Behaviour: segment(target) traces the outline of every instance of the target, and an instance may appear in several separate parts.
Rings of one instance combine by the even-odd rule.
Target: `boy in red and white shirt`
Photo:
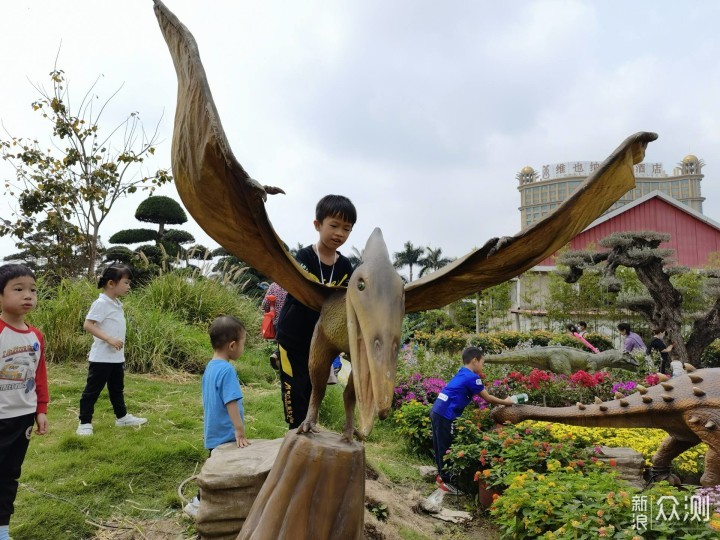
[[[48,424],[46,413],[49,400],[43,336],[39,330],[25,323],[25,315],[36,306],[37,299],[35,277],[32,271],[24,265],[9,264],[0,266],[0,540],[7,540],[9,536],[9,522],[12,515],[22,466],[30,440],[33,424],[37,424],[36,434],[43,435],[47,432]]]

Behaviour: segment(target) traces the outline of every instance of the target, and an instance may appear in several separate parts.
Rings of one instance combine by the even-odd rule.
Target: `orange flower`
[[[491,474],[491,470],[489,469],[484,469],[482,472],[484,477],[487,478],[489,478]]]
[[[465,453],[465,452],[461,450],[457,453],[457,457],[460,458],[464,457]]]
[[[617,464],[615,459],[611,459],[610,458],[609,463],[611,467],[615,467],[616,465]]]

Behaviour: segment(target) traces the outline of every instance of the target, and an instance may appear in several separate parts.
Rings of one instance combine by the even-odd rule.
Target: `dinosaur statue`
[[[611,368],[617,368],[635,372],[640,364],[628,353],[614,349],[603,351],[597,354],[572,347],[560,346],[550,346],[548,347],[537,347],[507,351],[500,354],[485,355],[485,362],[491,364],[521,364],[556,373],[568,375],[575,371],[582,370],[591,372]]]
[[[702,442],[707,444],[708,450],[705,456],[705,471],[700,480],[703,486],[714,486],[720,484],[720,368],[696,370],[689,364],[684,364],[689,373],[670,379],[662,375],[663,382],[649,388],[638,386],[638,391],[626,397],[617,394],[615,400],[603,402],[596,398],[596,403],[588,405],[579,403],[575,406],[554,408],[525,405],[495,408],[491,414],[495,421],[517,423],[524,420],[542,420],[587,427],[639,428],[656,428],[665,430],[668,434],[653,457],[652,462],[655,469],[669,469],[674,458],[690,448]]]
[[[356,402],[358,409],[358,435],[365,436],[371,431],[375,416],[383,418],[389,413],[392,400],[403,314],[440,307],[521,274],[561,248],[635,185],[633,166],[642,161],[647,144],[657,138],[655,133],[641,132],[626,139],[576,191],[551,214],[513,237],[495,238],[446,267],[404,286],[392,265],[380,230],[376,229],[368,240],[361,263],[353,274],[347,290],[323,286],[297,264],[272,227],[265,209],[267,195],[285,192],[280,188],[262,185],[245,171],[231,151],[213,100],[195,40],[189,31],[160,0],[154,0],[156,16],[173,60],[178,78],[178,91],[172,147],[172,168],[177,189],[185,207],[206,233],[227,250],[280,285],[303,304],[321,313],[313,338],[309,363],[313,392],[307,417],[299,432],[314,431],[320,402],[324,396],[330,361],[340,352],[349,353],[353,371],[343,396],[346,416],[343,438],[350,441],[353,433],[353,413]]]

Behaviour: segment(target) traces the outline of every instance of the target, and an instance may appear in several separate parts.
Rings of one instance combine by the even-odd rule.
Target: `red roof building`
[[[655,191],[620,207],[598,218],[569,243],[570,250],[601,249],[598,241],[616,232],[648,230],[670,234],[669,242],[661,244],[660,248],[668,248],[674,250],[676,264],[693,268],[702,268],[708,266],[708,259],[711,254],[720,251],[720,224],[710,219],[706,216],[660,191]],[[555,266],[555,255],[542,261],[535,269],[541,271]]]

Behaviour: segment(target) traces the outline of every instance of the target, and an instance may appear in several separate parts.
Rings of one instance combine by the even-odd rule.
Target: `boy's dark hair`
[[[462,356],[462,360],[465,365],[469,364],[475,357],[479,359],[484,356],[484,352],[482,348],[475,346],[471,346],[463,350]]]
[[[631,330],[630,327],[631,326],[627,323],[620,323],[617,325],[617,329],[620,331],[624,331],[629,334]]]
[[[580,327],[587,328],[587,323],[584,321],[578,321],[577,325]]]
[[[355,225],[357,217],[356,209],[352,202],[347,197],[340,195],[326,195],[316,204],[316,220],[322,223],[323,220],[328,217],[337,217]]]
[[[3,294],[5,287],[10,280],[21,277],[30,277],[36,280],[36,276],[30,268],[22,264],[8,264],[0,266],[0,294]]]
[[[655,327],[652,331],[654,336],[655,335],[656,335],[663,332],[666,332],[666,330],[664,327],[660,326],[661,327]]]
[[[132,279],[132,271],[129,266],[122,264],[115,264],[106,268],[100,276],[97,287],[101,289],[105,287],[109,281],[119,282],[123,278]]]
[[[212,322],[209,328],[209,333],[211,344],[214,350],[220,349],[232,341],[237,341],[246,331],[244,324],[234,316],[227,315],[218,317]]]

